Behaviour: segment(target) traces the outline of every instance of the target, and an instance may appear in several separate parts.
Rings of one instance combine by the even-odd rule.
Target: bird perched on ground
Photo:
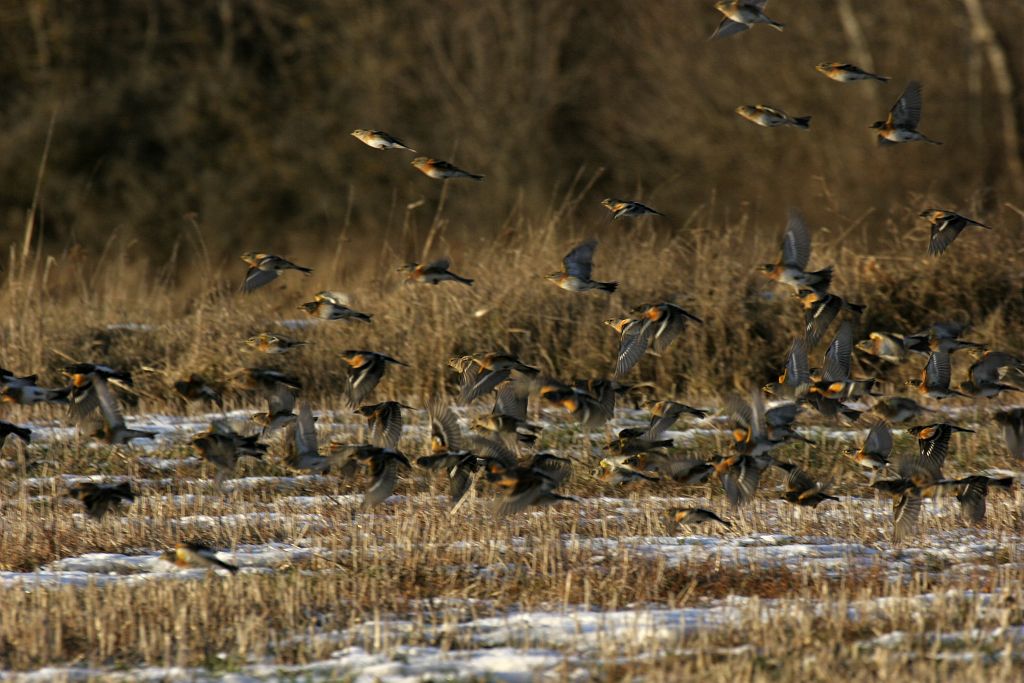
[[[715,31],[709,39],[721,38],[733,35],[748,30],[755,24],[761,23],[769,25],[781,32],[785,25],[773,20],[765,14],[764,10],[767,0],[718,0],[714,7],[725,16]]]
[[[966,394],[949,388],[951,376],[951,366],[949,353],[940,351],[930,353],[928,361],[921,374],[921,378],[906,381],[908,385],[915,386],[920,394],[937,400],[941,400],[955,396],[966,397]]]
[[[811,116],[792,117],[781,110],[767,105],[758,104],[754,105],[741,105],[734,110],[739,116],[762,127],[776,127],[787,125],[803,129],[809,129]]]
[[[805,271],[811,255],[811,237],[802,216],[796,209],[791,208],[783,239],[781,256],[776,263],[761,266],[760,271],[770,279],[793,288],[798,294],[801,290],[810,289],[824,296],[830,286],[833,272],[831,266],[819,271]]]
[[[457,275],[449,270],[451,264],[449,259],[444,258],[425,264],[409,262],[397,270],[408,273],[405,281],[408,285],[418,283],[436,285],[444,281],[454,281],[469,286],[473,286],[474,280]]]
[[[890,457],[893,447],[893,438],[891,429],[885,422],[879,421],[872,425],[862,446],[858,449],[847,449],[843,452],[861,467],[869,470],[872,484],[878,473],[889,465]]]
[[[346,305],[323,298],[311,302],[307,302],[300,305],[299,309],[303,310],[312,317],[324,320],[346,320],[351,319],[372,324],[372,315],[355,310]]]
[[[380,381],[384,375],[387,367],[392,364],[407,367],[407,364],[388,355],[371,351],[361,350],[346,350],[341,353],[341,360],[347,365],[348,372],[346,393],[351,405],[358,406],[365,400]]]
[[[966,217],[958,213],[942,209],[928,209],[920,212],[920,217],[927,220],[932,228],[928,250],[931,255],[938,255],[944,252],[968,225],[991,230],[990,226]]]
[[[1018,370],[1024,369],[1024,362],[1012,355],[1004,352],[986,351],[969,369],[969,380],[962,382],[959,387],[967,394],[974,397],[993,398],[1006,391],[1022,391],[1018,387],[1001,382],[1000,372],[1005,368],[1012,368]]]
[[[252,337],[248,338],[245,343],[250,347],[259,352],[269,354],[281,354],[286,353],[298,347],[305,346],[307,342],[299,340],[294,340],[282,335],[264,332]]]
[[[468,178],[479,181],[484,179],[483,175],[475,174],[461,169],[446,161],[428,158],[420,156],[413,160],[411,164],[429,178],[444,180],[458,178]]]
[[[161,559],[174,564],[179,567],[186,568],[224,569],[233,574],[239,571],[238,567],[223,561],[217,557],[218,551],[210,547],[194,541],[183,541],[176,544],[175,549],[162,553]]]
[[[83,503],[90,518],[97,520],[102,519],[105,515],[118,507],[121,502],[133,502],[135,498],[130,482],[126,481],[118,484],[109,484],[85,482],[74,485],[69,490],[69,495],[77,499]]]
[[[388,401],[375,404],[360,406],[355,412],[367,418],[369,428],[374,442],[387,449],[396,449],[401,437],[403,428],[402,409],[411,409],[411,407],[394,401]]]
[[[369,484],[364,493],[362,504],[364,510],[382,503],[392,495],[397,484],[399,468],[411,469],[412,465],[404,454],[396,450],[365,444],[349,445],[335,444],[331,447],[339,452],[339,456],[365,468],[369,478]]]
[[[649,214],[653,215],[664,216],[664,214],[642,203],[635,201],[612,198],[606,198],[601,201],[602,206],[603,206],[613,213],[613,220],[626,217],[637,217]]]
[[[246,293],[250,292],[269,283],[278,277],[282,271],[291,269],[299,271],[307,275],[313,272],[311,268],[299,266],[287,260],[275,255],[257,252],[247,252],[241,255],[241,259],[250,266],[241,289]]]
[[[1019,459],[1024,459],[1024,408],[1014,408],[997,412],[994,417],[996,423],[1002,427],[1007,447],[1012,457]]]
[[[876,80],[882,82],[890,81],[890,77],[878,75],[864,70],[852,64],[836,62],[823,62],[816,65],[815,69],[820,73],[833,80],[844,83],[857,81],[870,80]]]
[[[712,522],[720,524],[727,528],[731,528],[731,523],[723,519],[713,512],[709,510],[701,508],[670,508],[668,511],[671,521],[676,524],[689,526]]]
[[[370,147],[381,150],[398,149],[404,150],[415,153],[417,151],[407,146],[399,139],[383,131],[375,130],[356,129],[350,134],[354,137]]]
[[[917,130],[921,115],[922,102],[921,87],[917,81],[911,81],[890,111],[885,121],[877,121],[870,127],[878,131],[877,135],[878,145],[888,145],[916,141],[922,141],[938,145],[943,143],[929,138]]]
[[[31,430],[28,428],[21,427],[5,421],[0,420],[0,449],[4,446],[8,437],[12,435],[18,438],[26,444],[30,443],[31,437]]]
[[[557,272],[547,275],[546,279],[562,289],[573,292],[582,292],[595,289],[609,293],[615,292],[618,282],[603,282],[592,280],[593,258],[597,244],[597,240],[591,239],[573,248],[563,259],[563,271]]]

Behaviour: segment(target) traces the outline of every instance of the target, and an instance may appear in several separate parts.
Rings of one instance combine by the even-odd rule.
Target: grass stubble
[[[239,476],[271,476],[220,492],[183,444],[145,455],[181,459],[171,470],[149,468],[133,450],[116,452],[71,439],[6,449],[0,513],[0,570],[26,572],[84,553],[152,554],[184,537],[199,537],[218,548],[274,543],[309,549],[267,571],[184,579],[52,586],[7,583],[0,590],[0,668],[23,671],[58,664],[109,669],[164,665],[230,671],[258,661],[287,666],[319,661],[348,646],[399,657],[411,646],[453,651],[483,647],[466,622],[533,611],[570,612],[736,607],[722,623],[695,628],[604,630],[589,639],[553,644],[527,630],[509,637],[510,646],[555,648],[566,660],[546,675],[566,679],[588,669],[596,679],[725,680],[845,679],[1010,680],[1019,665],[1022,613],[1021,493],[990,496],[986,527],[964,536],[956,516],[925,514],[919,542],[933,549],[954,538],[984,539],[991,551],[956,562],[948,552],[906,552],[889,542],[886,515],[863,516],[872,502],[850,497],[820,513],[782,509],[773,480],[724,535],[776,534],[865,546],[877,553],[841,559],[836,563],[743,560],[743,555],[651,552],[648,538],[673,536],[661,513],[684,494],[725,513],[721,491],[660,484],[627,492],[602,489],[580,468],[567,490],[584,502],[497,520],[477,501],[451,517],[438,484],[417,473],[404,480],[394,501],[372,513],[359,513],[352,483],[321,476],[288,481],[275,444],[266,463],[245,466]],[[783,213],[773,223],[704,206],[669,233],[653,222],[599,230],[598,274],[622,282],[622,295],[575,297],[550,288],[540,276],[557,265],[574,238],[592,234],[567,218],[579,195],[537,222],[513,214],[500,237],[477,243],[447,243],[440,214],[426,230],[424,252],[452,254],[456,271],[477,279],[475,287],[402,287],[394,270],[401,262],[389,248],[344,259],[307,260],[317,271],[308,279],[287,276],[249,297],[235,291],[244,269],[197,259],[197,278],[174,282],[112,248],[99,266],[53,260],[27,267],[13,258],[1,296],[0,353],[4,366],[54,382],[65,359],[94,360],[134,370],[138,388],[131,414],[197,412],[173,399],[169,383],[196,370],[217,379],[237,367],[269,363],[241,343],[256,332],[282,330],[304,297],[320,289],[342,289],[375,318],[372,326],[323,323],[288,331],[310,345],[271,364],[298,373],[315,408],[341,414],[339,350],[362,347],[391,353],[414,367],[390,372],[374,396],[421,404],[454,381],[443,360],[469,352],[504,348],[561,377],[609,375],[616,339],[600,321],[648,299],[675,300],[703,318],[663,357],[645,359],[630,378],[657,383],[659,394],[715,406],[723,391],[769,380],[800,326],[797,303],[758,280],[753,268],[776,254]],[[814,264],[836,265],[836,292],[868,306],[863,329],[915,330],[941,318],[971,319],[975,337],[1012,352],[1024,339],[1019,247],[1007,227],[937,260],[924,258],[925,231],[907,212],[866,230],[863,219],[814,228]],[[64,495],[64,475],[131,476],[142,493],[131,507],[101,522],[87,521]],[[997,429],[984,417],[992,404],[970,406],[957,419],[981,424],[979,434],[955,442],[949,467],[958,471],[1010,466]],[[840,495],[868,496],[862,479],[840,463],[841,440],[814,429],[817,446],[789,446],[782,455],[834,479]],[[578,436],[554,426],[541,440],[586,461]],[[59,409],[11,410],[5,418],[39,424],[63,420]],[[885,370],[890,390],[920,369],[917,359]],[[721,438],[704,437],[680,447],[706,456],[725,446]],[[253,396],[228,390],[226,407],[256,409]],[[401,447],[414,455],[424,449],[424,433],[408,430]],[[350,420],[332,436],[354,439]],[[1015,226],[1021,219],[1008,209],[1001,216]],[[954,646],[936,634],[962,637]]]

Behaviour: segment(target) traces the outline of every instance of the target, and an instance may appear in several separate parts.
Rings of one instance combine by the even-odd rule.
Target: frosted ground
[[[8,446],[0,463],[7,493],[0,530],[16,523],[19,510],[57,505],[69,528],[87,535],[144,538],[152,526],[169,538],[239,538],[219,555],[242,569],[236,577],[177,567],[159,558],[167,546],[132,546],[104,552],[67,553],[21,571],[0,571],[0,605],[14,594],[87,590],[142,591],[156,582],[175,582],[205,589],[212,582],[244,581],[290,573],[344,577],[357,557],[392,558],[411,551],[445,559],[438,571],[493,587],[537,571],[539,554],[563,554],[552,573],[566,584],[563,600],[543,593],[525,603],[488,595],[437,595],[423,600],[428,619],[417,615],[416,597],[401,614],[381,612],[349,620],[343,629],[323,618],[293,632],[274,632],[271,645],[242,656],[227,648],[202,666],[81,656],[33,671],[3,671],[0,680],[323,680],[388,681],[451,680],[595,680],[612,678],[646,662],[754,662],[771,657],[772,647],[758,631],[770,628],[811,637],[823,622],[848,634],[847,649],[871,661],[950,663],[997,677],[1024,657],[1020,580],[1024,564],[1019,491],[989,497],[991,523],[970,529],[960,521],[955,500],[927,504],[920,534],[900,545],[890,542],[891,505],[866,494],[860,476],[838,461],[840,448],[863,438],[864,430],[805,429],[820,447],[792,451],[798,461],[813,452],[818,475],[834,479],[842,501],[811,510],[796,509],[778,501],[779,478],[768,479],[764,496],[742,512],[729,511],[718,486],[683,488],[662,484],[634,489],[601,488],[577,472],[580,504],[521,514],[514,524],[492,519],[485,498],[473,500],[451,518],[452,531],[414,540],[398,536],[406,515],[423,513],[443,527],[448,518],[446,497],[422,475],[373,513],[359,512],[359,488],[330,476],[289,476],[277,462],[278,442],[258,471],[245,467],[219,491],[206,468],[181,445],[209,422],[210,414],[187,418],[151,415],[129,421],[160,433],[156,440],[118,454],[95,448],[94,458],[110,458],[99,474],[46,462],[54,447],[77,443],[73,431],[39,420],[33,426],[37,441],[21,458]],[[141,494],[133,505],[100,524],[86,519],[76,502],[58,500],[65,487],[79,481],[118,480],[129,474]],[[694,576],[665,599],[609,604],[605,584],[627,582],[643,566],[643,576]],[[733,528],[672,529],[661,517],[665,508],[684,505],[708,506],[733,521]],[[699,422],[671,434],[678,445],[712,453],[720,434],[713,422]],[[324,438],[353,439],[360,428],[340,414],[319,418]],[[423,450],[424,426],[407,425],[402,448],[413,454]],[[638,425],[642,414],[623,410],[612,426]],[[998,448],[996,437],[987,434],[982,442]],[[761,584],[742,582],[742,576],[756,576]]]

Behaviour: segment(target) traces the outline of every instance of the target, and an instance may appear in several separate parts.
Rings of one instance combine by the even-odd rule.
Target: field
[[[262,402],[226,379],[237,367],[278,366],[304,378],[303,397],[320,413],[321,442],[362,440],[365,427],[342,403],[341,349],[356,347],[388,351],[413,367],[390,369],[372,399],[398,398],[418,408],[443,392],[453,397],[456,374],[444,364],[449,356],[506,347],[558,377],[609,376],[618,340],[600,321],[659,293],[674,293],[704,319],[660,357],[647,356],[627,379],[654,383],[657,394],[720,410],[726,391],[762,384],[779,372],[789,341],[800,329],[799,305],[754,271],[776,253],[778,236],[766,228],[744,257],[712,258],[710,252],[733,252],[750,226],[695,217],[677,238],[664,238],[642,223],[600,244],[597,261],[629,294],[575,295],[554,288],[540,278],[571,243],[555,238],[554,223],[523,227],[536,251],[493,248],[456,271],[477,278],[476,285],[403,286],[397,273],[364,283],[326,264],[308,278],[290,272],[248,297],[235,291],[245,266],[218,272],[203,294],[186,303],[114,255],[77,294],[71,274],[31,269],[6,290],[4,365],[20,370],[49,368],[39,382],[57,386],[62,364],[94,358],[135,371],[135,392],[123,395],[131,426],[160,431],[155,443],[113,450],[77,436],[60,407],[10,408],[3,419],[34,426],[32,446],[6,445],[0,564],[5,608],[0,615],[0,639],[6,678],[191,678],[236,673],[256,678],[333,679],[670,680],[699,675],[713,680],[810,678],[976,680],[1014,678],[1022,637],[1022,493],[993,492],[983,526],[965,526],[952,498],[928,504],[914,537],[894,544],[889,499],[878,499],[840,452],[863,439],[869,417],[849,428],[804,413],[797,428],[816,443],[785,447],[775,454],[831,481],[841,501],[799,511],[780,500],[782,477],[769,475],[752,507],[731,511],[718,482],[690,488],[669,482],[610,487],[589,475],[611,430],[646,423],[647,413],[621,401],[614,420],[589,439],[559,411],[533,409],[543,429],[538,448],[577,459],[566,492],[581,500],[499,519],[485,490],[451,515],[442,476],[417,469],[403,477],[393,498],[369,512],[359,510],[363,480],[295,473],[282,463],[283,432],[272,438],[266,462],[247,461],[221,491],[187,441],[221,414],[176,400],[169,382],[195,371],[225,382],[225,413],[241,431]],[[815,230],[815,258],[836,265],[843,292],[867,305],[864,329],[917,329],[941,311],[973,316],[976,337],[1002,348],[1019,348],[1021,297],[1013,260],[999,261],[1006,234],[940,261],[919,256],[924,231],[906,229],[884,261],[841,247],[857,226]],[[934,403],[950,421],[979,430],[953,439],[948,474],[1018,471],[990,414],[1013,401],[997,400]],[[140,497],[100,523],[89,519],[65,490],[80,480],[121,481],[132,479]],[[311,321],[294,308],[306,293],[348,282],[354,306],[375,313],[374,323]],[[728,449],[727,416],[683,421],[670,433],[681,455],[709,456]],[[158,556],[181,539],[201,539],[243,570],[235,576],[176,568]],[[729,530],[676,528],[664,517],[669,506],[707,506],[734,523]],[[280,331],[311,343],[289,355],[270,357],[251,351],[243,340],[262,330]],[[410,412],[400,448],[412,457],[428,451],[426,412]],[[884,392],[903,394],[903,379],[919,373],[925,357],[912,356],[900,366],[884,368]],[[642,255],[653,252],[680,267],[652,272]],[[491,407],[483,401],[459,411],[464,423]],[[65,296],[40,307],[59,276]],[[857,375],[879,370],[858,353]],[[917,447],[897,430],[897,453]],[[1003,290],[998,301],[968,294]],[[386,251],[373,267],[390,274]],[[972,360],[959,352],[955,376]],[[939,286],[951,275],[962,287]]]
[[[359,486],[330,476],[294,476],[274,461],[243,469],[222,491],[212,485],[207,468],[180,443],[210,417],[172,418],[149,414],[131,422],[160,429],[156,445],[120,454],[80,445],[42,427],[40,445],[3,461],[7,485],[2,521],[3,663],[11,680],[186,679],[237,673],[252,678],[385,680],[430,679],[672,680],[697,675],[715,680],[807,678],[969,680],[1011,680],[1020,666],[1022,585],[1021,493],[990,496],[987,524],[965,529],[951,500],[927,508],[919,534],[901,545],[890,542],[890,505],[874,499],[861,476],[837,462],[839,450],[861,434],[809,426],[815,447],[786,450],[785,458],[834,471],[841,502],[798,511],[778,500],[777,480],[771,480],[751,508],[730,512],[719,489],[656,484],[630,490],[603,487],[578,469],[569,488],[582,502],[499,519],[482,496],[452,515],[436,479],[419,473],[402,482],[397,495],[373,512],[359,512]],[[131,477],[142,494],[130,508],[101,522],[89,521],[62,489],[82,479]],[[177,569],[158,554],[182,538],[201,538],[243,569],[236,576]],[[1007,465],[997,433],[987,428],[955,445],[956,470]],[[711,507],[733,522],[733,529],[680,532],[664,520],[667,507],[684,503]],[[705,424],[671,433],[686,451],[712,452],[717,439]],[[358,428],[337,413],[328,430],[333,439],[353,439]],[[421,422],[408,425],[402,446],[415,453],[426,436]],[[624,409],[615,426],[640,424],[640,413]],[[568,430],[556,422],[548,430],[553,441],[565,440]],[[559,450],[587,458],[575,447]]]

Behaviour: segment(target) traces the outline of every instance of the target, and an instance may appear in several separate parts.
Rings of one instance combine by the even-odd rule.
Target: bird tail
[[[783,31],[786,24],[775,21],[770,20],[769,25],[779,31]]]
[[[372,323],[372,314],[360,313],[355,313],[353,317],[358,320],[368,323]]]
[[[849,310],[858,315],[862,313],[866,308],[866,306],[861,304],[857,304],[850,302],[846,302],[846,305]]]
[[[795,126],[804,129],[810,129],[810,123],[811,117],[809,114],[808,116],[798,117],[794,117],[792,120]]]
[[[943,142],[932,139],[925,136],[922,136],[922,140],[928,143],[935,145],[941,145],[944,143]]]
[[[604,292],[611,293],[615,292],[618,286],[618,282],[597,282],[597,288]]]
[[[29,443],[31,438],[31,430],[28,428],[13,426],[10,432],[20,439],[25,443]]]
[[[236,566],[223,561],[216,557],[211,555],[208,558],[211,562],[220,568],[224,569],[228,571],[233,574],[239,572],[239,567]]]
[[[881,82],[887,82],[891,80],[891,77],[886,76],[882,76],[875,74],[869,74],[872,78]]]
[[[481,181],[484,180],[485,176],[480,174],[466,173],[466,177],[470,178],[477,181]]]
[[[469,278],[465,278],[457,275],[453,275],[454,279],[458,282],[468,286],[473,286],[474,280]]]

